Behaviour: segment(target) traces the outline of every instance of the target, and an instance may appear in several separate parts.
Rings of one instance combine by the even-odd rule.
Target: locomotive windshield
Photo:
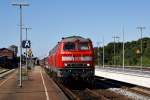
[[[64,50],[66,51],[77,50],[76,45],[77,45],[79,50],[89,50],[90,48],[89,49],[89,44],[86,42],[82,43],[79,43],[78,45],[74,43],[65,43],[63,49]]]
[[[82,50],[89,50],[89,48],[88,43],[79,43],[79,49]]]
[[[64,46],[65,47],[62,49],[67,50],[69,51],[70,50],[75,50],[75,43],[65,43]]]

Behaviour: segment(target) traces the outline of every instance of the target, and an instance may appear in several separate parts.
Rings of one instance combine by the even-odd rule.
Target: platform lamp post
[[[143,68],[143,63],[142,65],[143,61],[143,57],[142,59],[143,52],[142,47],[142,39],[143,29],[146,29],[146,27],[138,27],[136,28],[140,31],[141,37],[141,53],[140,51],[141,55],[141,72]]]
[[[12,4],[12,6],[18,6],[20,10],[20,61],[19,74],[19,86],[22,87],[22,61],[21,63],[22,56],[21,58],[22,54],[22,7],[25,6],[29,6],[29,4],[21,3],[14,3],[16,4]]]
[[[105,54],[104,41],[104,36],[103,39],[103,69],[105,65],[105,61],[104,63],[105,59]]]
[[[99,49],[100,45],[100,42],[97,42],[97,57],[98,55],[97,61],[98,67],[99,65],[100,57],[99,59],[100,55]]]
[[[118,45],[117,46],[117,62],[119,62],[119,41],[120,37],[116,37]],[[116,63],[117,66],[119,66],[119,63]]]
[[[122,57],[123,61],[122,60],[123,72],[124,70],[124,66],[125,68],[124,61],[124,53],[125,55],[124,51],[125,47],[124,40],[124,26],[122,30],[123,36],[123,56],[122,54],[123,59]]]
[[[27,28],[23,27],[24,30],[25,28],[26,34],[26,42],[28,38],[27,35],[28,30],[32,29],[33,28],[29,28],[25,27]],[[26,50],[26,74],[27,72],[27,64],[28,66],[27,61],[27,47]]]
[[[114,51],[113,49],[114,53],[114,68],[115,66],[115,36],[111,38],[114,38]]]

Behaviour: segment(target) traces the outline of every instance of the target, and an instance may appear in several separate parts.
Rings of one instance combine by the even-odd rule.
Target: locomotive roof
[[[70,36],[72,37],[68,37],[62,38],[62,41],[60,42],[73,42],[77,41],[84,42],[90,42],[90,39],[87,39],[80,36]]]

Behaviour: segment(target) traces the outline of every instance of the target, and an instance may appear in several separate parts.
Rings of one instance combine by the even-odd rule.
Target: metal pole
[[[141,72],[142,70],[142,61],[143,57],[142,59],[143,52],[142,47],[142,28],[141,31]]]
[[[139,28],[141,35],[141,72],[143,68],[143,63],[142,65],[143,60],[142,56],[143,56],[142,43],[142,39],[143,29],[146,29],[146,27],[137,27],[138,30]]]
[[[100,42],[97,42],[97,53],[98,57],[97,62],[99,67],[99,46]]]
[[[116,56],[116,50],[115,52],[116,46],[115,45],[117,37],[119,39],[121,37],[115,36],[111,38],[114,38],[114,68],[116,64],[115,54]]]
[[[118,47],[117,51],[118,57],[117,55],[117,59],[116,66],[118,61],[118,67],[119,65],[119,38],[121,37],[116,37],[117,40],[118,38],[118,46],[116,47]]]
[[[22,55],[22,6],[20,4],[20,81],[19,86],[22,87],[22,61],[21,63]]]
[[[20,61],[19,74],[20,78],[19,76],[19,86],[22,87],[22,60],[21,62],[22,56],[22,6],[29,6],[29,4],[11,4],[14,6],[19,6],[20,10]]]
[[[27,47],[26,50],[26,74],[28,70],[27,69],[28,64],[27,61]],[[22,28],[26,30],[26,42],[27,40],[27,33],[29,29],[32,29],[30,28]]]
[[[26,49],[26,74],[27,72],[27,47]],[[26,32],[26,42],[27,40],[27,28],[25,28]]]
[[[115,66],[115,36],[113,37],[114,39],[114,68]]]
[[[123,66],[122,64],[123,67],[123,71],[124,69],[124,27],[123,30]]]
[[[104,53],[105,53],[104,49],[105,51],[104,46],[104,36],[103,38],[103,69],[105,65],[104,61],[105,57],[105,56]]]

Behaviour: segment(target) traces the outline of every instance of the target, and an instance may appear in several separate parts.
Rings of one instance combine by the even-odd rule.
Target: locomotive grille
[[[80,64],[72,63],[68,63],[70,64],[65,64],[65,67],[69,67],[73,68],[73,67],[77,68],[88,67],[90,67],[86,65],[88,64],[78,63]]]

